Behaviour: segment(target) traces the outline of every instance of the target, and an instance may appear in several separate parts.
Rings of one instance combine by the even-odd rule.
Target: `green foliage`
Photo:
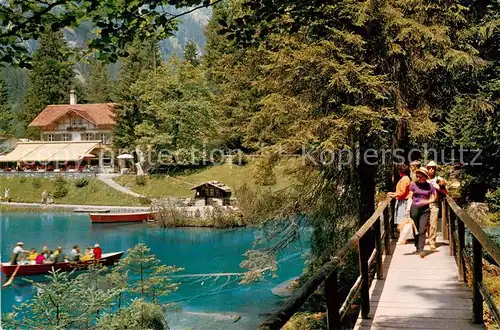
[[[115,62],[119,55],[127,55],[126,46],[134,40],[142,40],[154,37],[160,40],[170,37],[177,26],[179,18],[198,8],[208,7],[212,4],[221,1],[183,0],[173,0],[165,1],[150,0],[130,1],[126,3],[111,3],[107,0],[99,0],[83,3],[77,0],[57,1],[31,0],[28,5],[22,1],[13,1],[1,7],[2,21],[10,23],[0,32],[0,62],[20,64],[22,66],[29,66],[30,57],[27,46],[23,41],[31,39],[37,39],[44,31],[61,29],[67,27],[74,28],[86,22],[92,22],[96,27],[95,31],[90,31],[86,43],[88,48],[98,50],[97,57]],[[170,9],[164,10],[162,5],[169,5],[179,8],[193,7],[173,15]]]
[[[58,199],[66,197],[69,191],[67,187],[67,181],[61,176],[57,176],[55,180],[54,181],[54,192],[53,194],[54,198]]]
[[[279,159],[278,155],[274,154],[269,154],[271,155],[264,156],[257,160],[256,166],[254,170],[254,182],[258,185],[265,186],[274,185],[276,182],[276,176],[274,170],[275,165]]]
[[[89,183],[88,179],[84,178],[80,178],[76,179],[74,183],[75,187],[80,188],[82,188],[88,185]]]
[[[148,181],[146,176],[144,175],[138,175],[136,176],[135,177],[135,181],[136,185],[143,186],[145,186],[147,184],[147,180]]]
[[[178,285],[169,283],[169,279],[165,276],[180,269],[161,265],[154,255],[149,254],[150,249],[142,243],[127,251],[127,256],[120,261],[119,266],[108,272],[106,268],[99,265],[91,266],[86,272],[75,277],[70,274],[58,271],[46,276],[48,282],[37,282],[28,280],[36,292],[33,298],[14,308],[14,312],[2,315],[4,328],[83,329],[148,329],[168,329],[164,308],[158,303],[158,298],[176,289]],[[140,299],[124,298],[138,294],[142,297]]]
[[[326,315],[322,313],[313,314],[306,312],[300,312],[295,314],[294,314],[292,318],[287,322],[283,328],[283,330],[292,330],[296,329],[307,330],[318,330],[325,329],[327,325],[326,319]]]
[[[85,328],[91,326],[93,320],[99,312],[103,312],[107,310],[111,310],[113,306],[112,301],[117,295],[120,292],[114,289],[106,290],[100,290],[98,286],[89,285],[88,281],[82,276],[71,279],[68,273],[56,271],[45,277],[50,281],[43,283],[27,280],[34,288],[36,292],[35,296],[30,300],[21,304],[15,308],[13,313],[5,320],[3,326],[7,328],[37,328],[52,329]],[[24,313],[29,310],[29,314]]]
[[[29,74],[30,86],[27,92],[24,108],[20,115],[20,120],[26,127],[47,105],[52,104],[68,103],[69,93],[72,87],[72,81],[74,76],[72,68],[69,62],[69,50],[64,39],[62,30],[58,32],[47,32],[41,35],[38,47],[34,53],[33,58],[33,68]],[[29,137],[37,139],[39,138],[35,131],[28,132]]]
[[[152,201],[151,198],[145,196],[141,196],[140,198],[139,196],[139,204],[144,206],[148,206],[151,205]]]
[[[91,63],[90,71],[90,75],[87,82],[86,87],[86,96],[87,100],[91,103],[105,103],[111,101],[111,82],[109,78],[107,66],[105,62],[94,59]]]
[[[492,212],[500,212],[500,189],[497,189],[497,190],[490,192],[486,195],[486,200],[488,204],[489,210]]]
[[[151,249],[144,244],[140,243],[127,251],[127,256],[121,259],[117,267],[117,271],[125,274],[129,278],[135,278],[136,280],[130,284],[127,290],[132,293],[137,294],[145,301],[150,301],[154,303],[158,303],[158,298],[178,289],[178,283],[172,283],[169,277],[172,273],[182,270],[173,266],[168,266],[162,265],[159,259],[154,255],[150,253]]]
[[[231,160],[234,165],[242,166],[246,165],[249,161],[247,156],[240,150],[235,154],[233,155]]]
[[[253,143],[246,133],[253,114],[260,110],[259,99],[264,94],[259,85],[255,84],[261,76],[261,67],[267,64],[267,59],[254,48],[244,48],[237,45],[224,34],[225,28],[220,22],[227,24],[234,21],[235,17],[242,13],[242,5],[237,1],[228,1],[219,4],[213,8],[212,18],[206,27],[207,41],[203,62],[207,69],[209,82],[215,87],[218,96],[215,100],[217,107],[216,115],[218,132],[225,146],[230,149],[258,150],[259,146]]]
[[[131,90],[138,100],[138,109],[141,120],[139,124],[135,126],[135,140],[140,145],[153,145],[156,150],[169,150],[173,151],[185,149],[189,152],[193,148],[200,148],[214,135],[213,114],[213,109],[209,87],[206,81],[203,70],[199,67],[194,67],[190,64],[173,59],[169,63],[163,64],[144,78],[139,80],[132,86]]]
[[[465,4],[457,0],[430,6],[426,1],[378,1],[366,2],[338,1],[334,2],[277,0],[250,5],[250,1],[229,1],[214,8],[214,19],[208,26],[207,56],[203,60],[217,89],[224,120],[231,129],[224,132],[225,141],[240,141],[249,149],[263,146],[271,152],[299,153],[305,149],[308,154],[301,168],[296,169],[297,184],[286,192],[291,201],[276,206],[284,213],[292,209],[297,213],[307,213],[313,227],[313,254],[319,263],[329,259],[350,229],[346,224],[363,223],[373,213],[378,169],[383,182],[391,173],[391,166],[381,167],[369,164],[363,157],[343,162],[325,162],[325,152],[345,149],[362,153],[371,148],[379,150],[398,148],[408,151],[413,145],[421,147],[422,142],[441,139],[443,119],[464,93],[477,104],[481,103],[480,82],[469,78],[487,75],[490,63],[481,42],[496,43],[498,33],[491,23],[487,29],[493,36],[477,33],[488,22],[494,22],[488,15],[498,12],[496,4],[489,9],[477,10],[475,3]],[[272,183],[272,161],[262,161],[254,176],[260,184]],[[492,60],[498,56],[498,45],[489,56]],[[482,110],[490,108],[482,102]]]
[[[154,71],[161,62],[161,56],[158,50],[158,45],[155,39],[153,40],[149,39],[144,41],[136,40],[125,48],[129,56],[121,59],[122,64],[116,81],[113,87],[112,96],[113,101],[119,104],[117,111],[117,122],[115,129],[114,143],[117,148],[133,148],[136,144],[136,139],[134,131],[136,126],[141,123],[141,115],[138,104],[137,95],[133,93],[132,87],[139,79],[143,79],[149,72]]]
[[[23,108],[25,95],[29,87],[28,70],[16,68],[11,66],[7,66],[3,68],[2,76],[7,89],[8,98],[8,102],[13,118],[11,122],[11,129],[10,133],[19,138],[24,129],[18,119],[19,115]]]
[[[34,178],[32,181],[32,185],[34,189],[36,189],[40,188],[42,184],[40,178]],[[25,182],[26,180],[26,178],[22,178],[24,179]]]
[[[192,41],[188,41],[184,46],[184,50],[183,57],[185,61],[193,65],[193,66],[197,66],[201,64],[196,44]]]
[[[99,320],[97,327],[98,330],[117,330],[128,329],[132,330],[139,329],[145,329],[160,330],[169,329],[164,315],[165,313],[161,306],[143,301],[139,299],[140,300],[134,300],[130,307],[120,309],[116,314],[106,314],[101,318]]]
[[[4,135],[12,133],[12,122],[14,118],[9,102],[8,97],[7,91],[6,84],[3,80],[0,80],[0,135]]]

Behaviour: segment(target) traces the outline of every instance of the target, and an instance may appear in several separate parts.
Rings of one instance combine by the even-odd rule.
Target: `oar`
[[[8,281],[2,285],[2,287],[6,287],[10,285],[13,281],[20,267],[20,265],[17,265],[16,269],[15,270]]]

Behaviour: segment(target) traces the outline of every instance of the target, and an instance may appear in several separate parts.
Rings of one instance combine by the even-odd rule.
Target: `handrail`
[[[481,244],[486,251],[488,252],[498,265],[500,265],[500,246],[493,241],[491,237],[487,235],[481,227],[475,220],[456,204],[456,203],[450,196],[446,196],[446,200],[451,209],[454,211],[457,216],[465,225],[474,236]]]
[[[361,251],[363,248],[360,241],[372,227],[375,232],[375,242],[377,254],[376,258],[377,268],[377,277],[382,279],[383,275],[382,265],[381,246],[380,221],[376,221],[384,214],[385,247],[386,254],[390,254],[390,235],[388,206],[392,198],[386,198],[377,208],[373,214],[332,258],[313,274],[311,278],[297,290],[284,303],[279,310],[278,310],[261,323],[260,329],[272,330],[281,328],[300,308],[305,302],[317,289],[325,281],[325,291],[327,291],[327,317],[329,329],[339,328],[341,320],[339,313],[340,304],[337,300],[337,270],[344,262],[350,250],[359,244],[360,256],[360,270],[363,284],[361,289],[362,303],[362,313],[366,318],[369,310],[368,281],[368,274],[367,270],[368,266],[368,251]],[[357,280],[353,288],[358,284],[358,282]],[[347,299],[352,299],[349,294]],[[346,305],[342,304],[344,309]],[[365,267],[366,271],[362,270]]]
[[[467,282],[467,270],[465,265],[468,260],[465,256],[465,227],[472,233],[472,279],[473,301],[473,323],[483,324],[483,298],[496,321],[500,323],[500,312],[487,289],[483,284],[482,265],[482,252],[483,248],[488,252],[496,263],[500,265],[500,247],[489,237],[475,220],[458,206],[454,200],[448,195],[443,201],[442,209],[443,213],[443,224],[448,220],[449,228],[448,227],[450,246],[450,255],[456,256],[458,267],[458,275],[460,281]],[[457,225],[458,225],[457,234],[455,236],[455,218],[458,218]],[[455,213],[450,213],[451,209]]]

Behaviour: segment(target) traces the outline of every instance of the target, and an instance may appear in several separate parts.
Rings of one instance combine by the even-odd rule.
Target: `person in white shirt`
[[[79,261],[81,257],[81,254],[78,245],[74,245],[73,248],[70,253],[69,256],[70,261]]]
[[[22,242],[17,242],[16,245],[13,250],[12,255],[11,261],[11,265],[17,265],[18,260],[21,253],[26,253],[30,251],[28,251],[23,249],[24,243]]]
[[[436,250],[436,242],[438,227],[439,208],[439,204],[440,199],[447,195],[446,185],[446,181],[442,178],[436,174],[437,168],[437,162],[431,161],[426,165],[429,175],[428,182],[433,185],[437,192],[437,197],[435,202],[429,205],[430,209],[429,236],[429,243],[431,250]]]

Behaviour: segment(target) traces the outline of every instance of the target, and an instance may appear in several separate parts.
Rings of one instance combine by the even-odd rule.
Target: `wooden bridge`
[[[366,222],[332,258],[325,264],[274,313],[261,324],[260,329],[280,329],[316,290],[324,285],[328,329],[341,329],[346,328],[344,321],[354,302],[360,302],[360,314],[354,329],[483,329],[483,301],[487,305],[493,319],[500,324],[500,314],[482,280],[483,250],[500,266],[500,249],[473,219],[460,208],[451,198],[447,197],[442,203],[442,229],[435,252],[427,249],[425,259],[414,253],[415,248],[413,244],[395,246],[391,240],[390,233],[384,228],[390,228],[390,198],[383,202]],[[339,296],[337,274],[350,251],[358,248],[360,275],[342,303]],[[468,253],[466,233],[471,237],[472,252]],[[375,241],[375,249],[370,249],[369,238]],[[371,273],[377,274],[373,280]]]

